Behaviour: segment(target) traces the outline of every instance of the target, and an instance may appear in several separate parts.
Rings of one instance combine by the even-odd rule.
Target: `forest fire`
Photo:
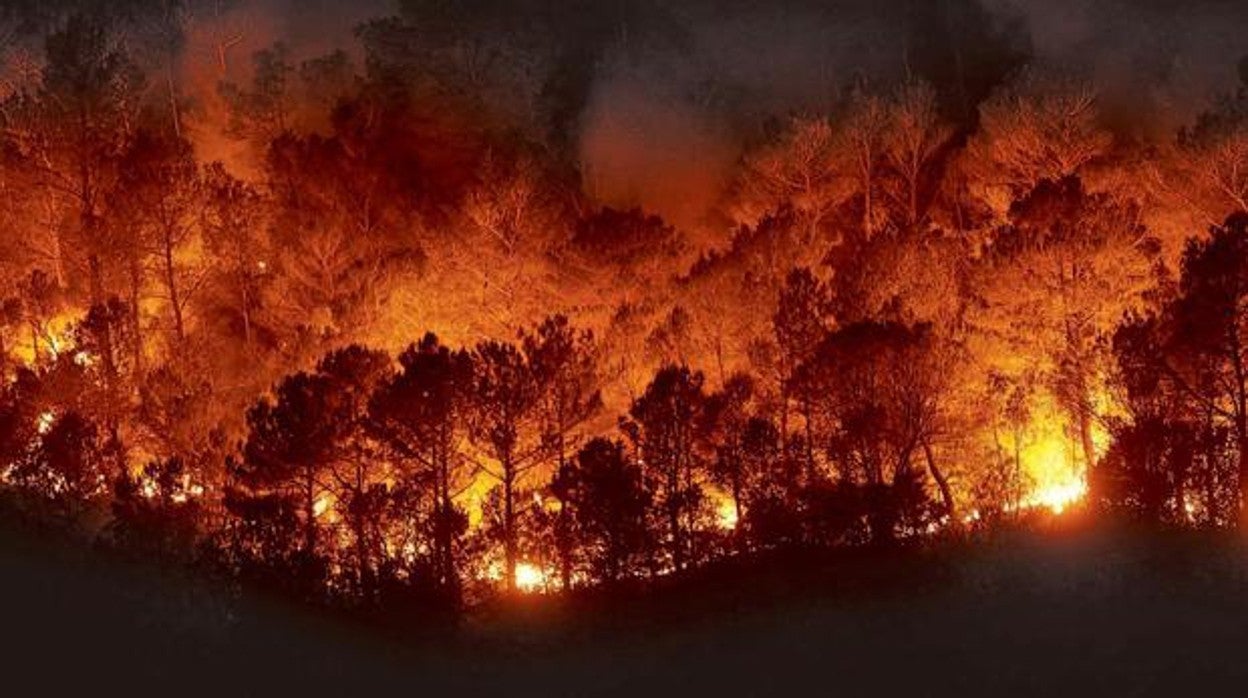
[[[461,29],[442,3],[402,3],[394,16],[364,21],[343,49],[324,53],[274,40],[235,49],[247,2],[197,13],[178,3],[91,12],[70,2],[49,13],[0,12],[3,87],[0,109],[0,514],[36,526],[51,521],[77,536],[217,572],[303,600],[372,612],[392,599],[460,610],[486,598],[643,584],[774,551],[863,548],[968,536],[1009,522],[1081,511],[1175,525],[1228,529],[1248,519],[1248,148],[1248,61],[1193,113],[1161,113],[1145,127],[1128,127],[1102,86],[1060,63],[1028,62],[997,23],[985,23],[954,79],[928,56],[824,77],[783,100],[740,75],[684,77],[662,90],[628,38],[633,19],[611,15],[593,53],[539,16]],[[717,40],[691,22],[678,63]],[[565,74],[571,55],[592,74]],[[667,32],[635,40],[667,45]]]
[[[538,592],[549,588],[549,580],[547,572],[535,565],[528,563],[517,564],[515,581],[517,590],[526,593]]]
[[[1056,514],[1061,514],[1067,507],[1083,498],[1087,494],[1086,475],[1078,466],[1072,452],[1073,448],[1067,439],[1050,438],[1039,442],[1029,449],[1024,455],[1031,481],[1030,491],[1025,494],[1019,505],[1023,508],[1038,506],[1046,507]]]

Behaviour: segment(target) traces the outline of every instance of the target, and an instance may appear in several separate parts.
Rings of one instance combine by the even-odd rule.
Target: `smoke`
[[[217,43],[223,41],[227,43],[228,78],[245,77],[250,58],[256,52],[280,43],[287,47],[293,60],[297,61],[317,57],[337,50],[358,51],[353,32],[360,23],[394,13],[397,9],[395,0],[355,0],[345,3],[328,0],[236,0],[232,2],[202,2],[194,5],[187,24],[187,44],[184,54],[189,70],[200,64],[207,68],[218,68]]]
[[[1140,138],[1164,138],[1191,121],[1219,95],[1232,91],[1238,86],[1237,64],[1248,51],[1248,4],[1235,0],[1209,0],[1194,2],[1175,0],[981,0],[996,16],[1022,20],[1028,32],[1035,62],[1089,79],[1098,87],[1103,108],[1115,129]]]
[[[904,28],[878,13],[863,13],[862,3],[845,2],[819,7],[764,8],[725,13],[710,5],[684,11],[679,28],[682,40],[658,45],[644,36],[606,46],[581,116],[579,157],[589,193],[614,206],[640,206],[659,213],[678,226],[695,229],[705,224],[744,148],[775,118],[798,112],[826,111],[835,104],[838,94],[856,80],[892,80],[900,76],[904,66]]]
[[[294,64],[341,49],[362,65],[355,27],[369,19],[398,14],[491,42],[509,39],[554,57],[536,80],[545,85],[550,133],[532,133],[532,138],[554,140],[581,167],[589,193],[616,206],[641,205],[687,228],[705,227],[741,154],[788,114],[832,111],[849,86],[862,81],[883,89],[911,75],[932,80],[950,117],[972,123],[976,105],[1023,60],[1095,81],[1111,127],[1140,139],[1166,139],[1219,96],[1238,86],[1237,65],[1248,49],[1248,3],[1234,0],[785,0],[767,4],[736,0],[693,0],[676,7],[653,0],[482,0],[446,3],[387,0],[200,0],[194,2],[179,70],[182,89],[198,110],[193,127],[198,148],[209,157],[241,162],[241,146],[208,125],[220,122],[223,110],[216,89],[223,79],[246,85],[255,52],[282,43]]]
[[[1231,0],[934,0],[930,2],[840,2],[826,3],[787,2],[755,8],[732,2],[697,3],[678,16],[685,40],[675,47],[616,43],[606,47],[580,121],[580,159],[591,191],[609,203],[645,206],[688,228],[704,224],[741,153],[770,121],[797,112],[832,111],[846,87],[858,79],[881,88],[911,75],[933,80],[947,102],[963,100],[958,118],[973,118],[976,103],[1018,67],[1012,61],[1022,59],[1038,69],[1086,78],[1098,87],[1106,123],[1124,137],[1165,140],[1240,83],[1237,65],[1248,49],[1248,3]],[[952,84],[957,81],[979,80],[978,85]]]
[[[223,162],[238,174],[255,174],[256,166],[245,144],[227,135],[220,126],[227,121],[225,106],[217,92],[223,82],[245,85],[252,79],[254,54],[280,44],[293,65],[338,51],[345,51],[358,66],[363,58],[353,33],[358,25],[371,19],[391,14],[397,9],[394,0],[354,0],[350,4],[329,0],[237,0],[233,2],[212,1],[194,4],[184,26],[185,42],[180,55],[179,80],[183,96],[191,102],[190,134],[202,158]]]

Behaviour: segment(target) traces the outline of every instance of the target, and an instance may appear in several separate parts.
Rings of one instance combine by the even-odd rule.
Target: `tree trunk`
[[[142,282],[141,265],[137,255],[132,255],[130,262],[130,294],[129,303],[131,316],[130,321],[132,335],[132,346],[134,371],[136,375],[142,375],[143,365],[143,347],[140,320],[140,309],[139,298]]]
[[[305,466],[304,479],[304,515],[305,513],[303,551],[310,558],[314,556],[317,543],[317,533],[315,503],[315,486],[313,469],[309,466]]]
[[[817,474],[815,467],[813,443],[813,410],[810,397],[808,393],[804,393],[802,398],[805,438],[806,474],[808,487],[815,483]]]
[[[677,571],[682,570],[684,565],[683,550],[683,542],[680,528],[678,499],[679,485],[679,474],[674,464],[668,478],[668,500],[666,504],[668,523],[672,540],[672,553],[673,565]]]
[[[178,138],[182,138],[182,130],[180,116],[180,111],[177,96],[177,89],[174,74],[174,66],[175,56],[171,52],[166,68],[166,85],[172,125],[175,134]]]
[[[241,312],[241,317],[243,324],[245,346],[250,347],[252,343],[252,328],[250,306],[250,297],[247,276],[244,274],[240,280]]]
[[[1241,415],[1238,419],[1238,434],[1237,438],[1238,456],[1238,472],[1239,497],[1238,512],[1239,526],[1242,531],[1248,531],[1248,433],[1245,429],[1244,419]]]
[[[367,520],[366,515],[367,507],[357,506],[354,517],[354,531],[356,547],[357,565],[357,581],[362,599],[371,601],[373,575],[368,557],[367,534]],[[358,463],[356,467],[355,490],[353,496],[362,501],[366,490],[363,468]]]
[[[503,481],[504,491],[504,528],[505,586],[508,593],[516,591],[517,548],[514,506],[514,483],[515,475],[510,456],[506,456],[503,463],[504,475]]]
[[[166,287],[174,321],[175,335],[180,344],[184,338],[184,327],[181,304],[178,293],[173,255],[173,237],[166,229],[163,250],[164,273]]]
[[[1095,465],[1096,454],[1095,453],[1095,446],[1092,437],[1092,418],[1089,407],[1085,405],[1080,407],[1078,418],[1079,437],[1085,460],[1085,477]]]
[[[956,526],[960,523],[957,515],[955,501],[947,479],[936,464],[931,446],[924,440],[923,445],[924,454],[929,471],[937,485],[939,490],[952,526]]]
[[[909,178],[909,217],[908,224],[914,226],[918,221],[918,176],[915,174]]]

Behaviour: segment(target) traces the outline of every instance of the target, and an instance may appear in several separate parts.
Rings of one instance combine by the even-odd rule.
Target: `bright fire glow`
[[[1071,482],[1057,484],[1035,490],[1023,502],[1024,508],[1033,507],[1045,507],[1049,509],[1055,514],[1061,514],[1069,506],[1084,498],[1087,492],[1086,483],[1081,480],[1069,481]]]
[[[319,518],[326,514],[331,508],[331,496],[327,493],[323,493],[315,499],[313,506],[313,515],[318,518]]]
[[[526,593],[531,593],[541,591],[546,587],[547,581],[547,574],[539,567],[530,563],[522,562],[517,564],[516,569],[516,588],[520,591]]]
[[[1086,489],[1084,478],[1073,452],[1073,448],[1059,427],[1047,426],[1039,439],[1024,450],[1022,459],[1026,471],[1032,482],[1031,490],[1020,503],[1023,509],[1040,506],[1047,507],[1055,513],[1061,513],[1072,503],[1082,497]]]
[[[73,328],[82,318],[81,313],[68,311],[59,314],[47,320],[33,337],[27,332],[18,333],[16,337],[17,341],[11,349],[13,356],[25,366],[34,366],[36,355],[43,359],[56,358],[62,353],[73,346]]]
[[[546,591],[550,586],[553,576],[552,571],[534,563],[521,561],[516,564],[516,590],[522,593],[540,593]],[[490,563],[485,571],[484,578],[492,582],[501,584],[505,577],[504,566],[499,560]]]
[[[738,518],[736,506],[731,498],[726,496],[717,496],[715,499],[716,523],[721,529],[732,530],[736,528],[738,524]]]
[[[1086,467],[1079,447],[1069,436],[1064,427],[1066,420],[1053,409],[1048,414],[1040,413],[1032,426],[1033,438],[1022,451],[1022,464],[1029,481],[1029,493],[1018,503],[1021,509],[1043,507],[1058,515],[1087,495]],[[1093,429],[1093,446],[1098,456],[1104,452],[1109,438],[1101,429]]]

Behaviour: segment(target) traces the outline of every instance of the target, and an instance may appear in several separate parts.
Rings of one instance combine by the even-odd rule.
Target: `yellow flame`
[[[516,564],[516,590],[522,593],[538,593],[546,591],[549,587],[554,577],[552,571],[539,565],[529,562],[521,561]],[[505,575],[504,566],[500,561],[496,560],[490,563],[484,572],[484,578],[495,583],[501,583]]]
[[[1061,514],[1069,506],[1083,499],[1087,492],[1086,483],[1081,480],[1057,484],[1035,490],[1023,501],[1023,507],[1046,507],[1055,514]]]
[[[522,562],[517,564],[516,569],[516,589],[525,593],[531,593],[542,591],[546,586],[548,579],[548,574],[541,568],[528,562]]]
[[[1032,437],[1022,450],[1021,457],[1023,469],[1027,476],[1029,491],[1018,504],[1021,509],[1044,507],[1056,514],[1060,514],[1087,495],[1087,465],[1080,449],[1068,433],[1066,425],[1069,420],[1052,405],[1048,405],[1047,409],[1038,411],[1030,429]],[[1108,445],[1108,436],[1102,428],[1093,428],[1092,438],[1095,457],[1099,457]]]
[[[1081,497],[1086,489],[1082,471],[1073,455],[1071,447],[1060,428],[1049,423],[1039,425],[1040,438],[1023,450],[1022,457],[1023,466],[1031,481],[1030,491],[1019,504],[1023,508],[1044,506],[1059,514],[1070,504]]]
[[[322,493],[316,497],[313,503],[313,516],[319,518],[332,511],[332,497],[327,493]]]
[[[723,496],[715,496],[715,502],[716,520],[717,524],[721,529],[728,530],[734,530],[739,524],[737,510],[734,502],[731,497]]]
[[[54,359],[73,346],[73,328],[81,319],[81,312],[67,311],[58,314],[49,319],[36,331],[34,337],[28,330],[17,334],[17,341],[12,348],[13,356],[27,367],[35,365],[36,356]]]

